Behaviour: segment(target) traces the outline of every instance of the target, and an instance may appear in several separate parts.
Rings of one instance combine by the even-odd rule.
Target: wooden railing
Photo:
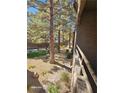
[[[93,70],[92,69],[90,65],[90,63],[82,51],[79,47],[80,46],[76,45],[75,50],[75,52],[78,57],[79,63],[80,68],[81,66],[81,71],[80,76],[85,77],[87,78],[88,82],[87,82],[89,89],[88,87],[89,91],[88,89],[89,92],[87,93],[97,93],[97,80]]]

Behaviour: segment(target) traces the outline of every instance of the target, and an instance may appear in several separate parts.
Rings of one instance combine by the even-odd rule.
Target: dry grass
[[[63,72],[67,72],[67,70],[59,65],[55,64],[50,64],[48,59],[40,58],[42,59],[27,59],[27,69],[32,72],[37,72],[39,76],[38,80],[40,83],[41,84],[47,86],[51,83],[57,84],[55,83],[59,81],[60,81],[61,84],[57,83],[59,84],[56,86],[61,86],[60,89],[61,87],[60,91],[63,91],[64,90],[62,86],[65,86],[66,89],[66,85],[63,84],[66,84],[61,82],[65,82],[61,80],[62,74]],[[62,64],[67,63],[69,63],[70,60],[66,60],[65,57],[64,53],[60,53],[56,55],[56,60],[57,62]],[[71,74],[72,73],[68,72],[68,75],[64,75],[63,76],[66,81],[67,79],[67,81],[69,84],[68,80],[70,79],[68,79]],[[67,78],[65,77],[67,76]]]

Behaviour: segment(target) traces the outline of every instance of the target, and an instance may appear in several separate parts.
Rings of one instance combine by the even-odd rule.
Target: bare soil
[[[56,64],[50,64],[49,61],[49,56],[42,57],[33,59],[27,59],[27,79],[28,93],[47,93],[48,91],[48,86],[50,83],[53,84],[57,84],[59,87],[59,92],[62,93],[69,93],[70,89],[69,90],[70,86],[70,82],[64,82],[60,80],[61,76],[61,73],[65,72],[69,74],[69,76],[71,81],[71,76],[70,61],[71,63],[72,59],[66,59],[64,52],[60,52],[62,53],[57,53],[55,56],[56,60]],[[36,74],[37,72],[38,76],[37,78],[33,77],[35,72]]]

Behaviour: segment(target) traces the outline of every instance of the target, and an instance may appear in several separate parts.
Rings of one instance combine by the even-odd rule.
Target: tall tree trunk
[[[53,0],[50,0],[50,63],[55,63],[54,53],[55,55],[54,51],[55,53],[54,48],[54,40],[53,27]]]
[[[63,33],[63,46],[64,44],[64,40],[65,42],[64,37],[64,30]]]
[[[62,1],[60,0],[58,0],[59,4],[59,9],[58,14],[59,12],[59,17],[61,20],[61,16],[62,6]],[[60,28],[58,31],[58,53],[60,53],[60,36],[61,32],[60,34]],[[61,23],[58,24],[61,25]]]
[[[75,32],[73,32],[73,36],[72,47],[72,52],[74,50],[74,46],[75,36]]]
[[[71,32],[69,32],[69,39],[68,44],[69,42],[69,48],[71,48]]]
[[[60,29],[58,32],[58,53],[60,53]]]

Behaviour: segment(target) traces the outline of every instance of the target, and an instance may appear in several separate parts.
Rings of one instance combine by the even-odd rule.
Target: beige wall
[[[81,23],[79,27],[79,30],[77,34],[77,43],[84,53],[89,61],[90,61],[91,65],[95,72],[96,74],[97,70],[97,14],[96,9],[90,10],[89,9],[87,10],[85,9],[81,17]]]

